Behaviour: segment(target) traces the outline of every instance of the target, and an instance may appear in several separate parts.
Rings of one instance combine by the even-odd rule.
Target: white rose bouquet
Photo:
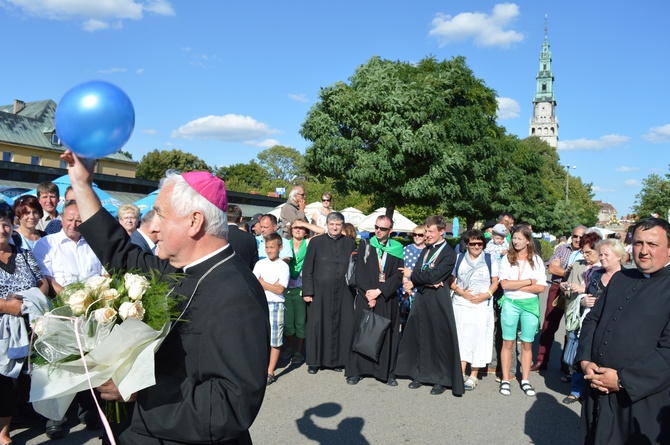
[[[62,293],[55,298],[53,310],[33,322],[33,332],[35,336],[32,375],[31,400],[37,412],[51,419],[61,419],[77,392],[101,385],[111,378],[126,401],[134,393],[155,383],[154,370],[154,354],[169,331],[170,322],[177,319],[179,298],[170,295],[169,285],[164,278],[128,273],[121,273],[108,277],[97,276],[66,286]]]

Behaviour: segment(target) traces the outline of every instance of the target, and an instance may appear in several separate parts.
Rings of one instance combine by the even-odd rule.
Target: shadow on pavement
[[[338,445],[342,444],[365,445],[369,443],[362,434],[362,429],[365,422],[361,417],[357,417],[345,418],[337,425],[337,429],[330,429],[322,428],[316,425],[313,420],[313,416],[324,418],[337,416],[342,410],[341,404],[333,403],[324,403],[315,407],[307,409],[304,413],[303,417],[296,421],[299,432],[307,438],[317,442],[322,445]]]
[[[530,439],[532,443],[540,445],[555,445],[574,444],[579,443],[579,427],[580,423],[578,415],[558,401],[552,395],[539,392],[536,396],[536,400],[530,410],[526,412],[525,421],[525,432]]]

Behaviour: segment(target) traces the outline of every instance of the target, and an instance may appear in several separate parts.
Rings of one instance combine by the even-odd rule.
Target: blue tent
[[[103,206],[108,212],[116,217],[118,208],[123,205],[121,202],[114,198],[106,192],[102,190],[93,182],[93,189],[100,200]],[[60,197],[59,203],[57,207],[58,211],[62,213],[62,209],[65,199],[65,192],[68,186],[70,186],[70,179],[68,175],[65,175],[52,181],[52,182],[58,186]],[[37,196],[37,190],[33,189],[25,193]]]
[[[146,212],[152,209],[159,191],[159,189],[152,192],[147,196],[133,203],[135,205],[140,209],[140,213],[142,217]]]
[[[0,193],[0,202],[4,202],[8,204],[11,207],[13,207],[14,199],[10,197],[3,195],[5,194]]]

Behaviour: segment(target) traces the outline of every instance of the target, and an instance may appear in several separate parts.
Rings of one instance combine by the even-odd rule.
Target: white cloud
[[[513,99],[509,98],[501,97],[497,98],[498,106],[498,117],[500,120],[511,119],[519,117],[521,109],[517,101]]]
[[[623,166],[619,166],[621,167],[617,167],[616,170],[618,172],[627,172],[640,171],[640,168],[638,167],[633,167]]]
[[[641,187],[641,183],[638,180],[634,179],[629,179],[624,182],[625,187],[630,188],[637,188]]]
[[[276,145],[280,145],[280,141],[275,139],[265,139],[265,140],[258,142],[260,141],[245,141],[244,143],[247,145],[255,146],[257,147],[268,148],[272,147]]]
[[[651,143],[663,143],[670,142],[670,123],[665,125],[651,128],[649,133],[641,137]]]
[[[651,168],[650,167],[649,172],[654,173],[660,173],[665,171],[664,169],[660,168]]]
[[[139,75],[140,75],[144,73],[144,68],[139,68],[134,72]]]
[[[154,135],[158,134],[158,131],[154,129],[145,129],[141,130],[142,133],[150,135]]]
[[[309,102],[305,94],[299,93],[301,94],[288,94],[288,96],[290,99],[298,102],[307,103]]]
[[[630,137],[616,134],[602,136],[598,139],[583,139],[559,141],[558,146],[558,150],[604,150],[614,148],[625,144],[630,141]]]
[[[98,70],[98,73],[101,74],[111,74],[120,73],[124,73],[128,70],[125,68],[121,68],[113,67],[115,68],[111,68],[102,70]]]
[[[91,32],[107,29],[110,27],[108,23],[98,20],[87,20],[82,24],[82,28],[84,31]]]
[[[170,2],[166,0],[4,0],[5,4],[10,4],[30,16],[52,20],[82,20],[82,30],[92,32],[105,29],[123,27],[121,20],[141,20],[145,13],[161,15],[176,15]],[[119,21],[110,26],[110,21]]]
[[[592,189],[593,192],[600,193],[607,193],[616,192],[616,189],[609,189],[597,186],[593,186]]]
[[[190,139],[196,138],[203,139],[212,139],[230,142],[242,142],[248,145],[255,145],[262,146],[259,144],[267,143],[267,137],[271,135],[281,133],[279,130],[269,128],[267,124],[256,121],[253,117],[231,114],[220,116],[208,116],[195,119],[182,126],[178,129],[172,132],[171,137],[175,138]],[[276,141],[272,140],[272,145],[276,145]]]
[[[477,47],[499,47],[507,49],[514,43],[522,41],[524,37],[522,33],[507,28],[519,14],[519,7],[513,3],[504,3],[494,5],[491,15],[480,12],[465,12],[454,16],[438,13],[432,21],[432,28],[429,32],[429,36],[436,37],[441,47],[450,43],[472,39]]]

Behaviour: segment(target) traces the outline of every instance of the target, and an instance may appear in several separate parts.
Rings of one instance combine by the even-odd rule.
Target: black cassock
[[[351,344],[353,327],[353,296],[345,281],[345,275],[351,254],[357,248],[354,240],[343,235],[333,238],[326,234],[313,238],[308,245],[303,268],[303,296],[313,296],[313,301],[307,307],[306,346],[306,364],[310,366],[334,368],[345,366]]]
[[[624,389],[607,395],[587,385],[586,397],[582,407],[582,444],[623,444],[640,445],[656,443],[670,444],[670,267],[666,267],[646,278],[636,270],[623,270],[612,277],[605,293],[584,320],[580,336],[576,362],[584,360],[591,361],[600,366],[616,369]]]
[[[193,297],[183,317],[186,321],[176,323],[155,355],[155,385],[139,391],[131,425],[118,439],[121,444],[251,444],[248,430],[260,409],[265,392],[269,354],[269,321],[267,301],[263,289],[244,261],[229,247],[183,272],[185,276],[176,282],[173,292],[185,297],[182,307]],[[182,270],[130,243],[130,239],[120,224],[103,209],[78,228],[103,264],[110,270],[132,270],[153,271],[173,282],[172,275]]]
[[[405,376],[423,383],[444,385],[451,388],[454,395],[461,396],[464,392],[457,333],[448,280],[456,261],[456,254],[450,246],[446,245],[436,259],[432,267],[422,268],[424,262],[428,262],[442,244],[424,248],[415,266],[411,278],[412,282],[417,289],[407,323],[400,342],[396,375]],[[427,286],[439,283],[445,283],[438,288]]]
[[[379,257],[376,249],[370,245],[366,261],[365,254],[367,242],[362,242],[357,252],[356,275],[357,294],[355,305],[355,321],[354,334],[363,316],[363,311],[369,309],[365,294],[368,289],[380,289],[382,293],[376,300],[374,312],[391,320],[391,326],[386,335],[380,354],[379,361],[375,362],[367,357],[351,350],[345,369],[345,376],[355,376],[362,375],[373,376],[378,379],[385,382],[391,377],[395,377],[395,371],[399,334],[399,318],[397,294],[397,290],[402,281],[402,272],[398,269],[404,266],[403,260],[387,254],[384,266],[385,281],[380,283]]]

